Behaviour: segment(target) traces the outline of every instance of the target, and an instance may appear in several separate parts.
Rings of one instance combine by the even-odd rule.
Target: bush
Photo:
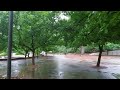
[[[1,53],[0,52],[0,56],[7,56],[7,53],[5,52]]]
[[[87,45],[85,48],[85,53],[87,53],[98,52],[99,50],[97,46],[93,45]]]
[[[105,50],[109,51],[116,50],[120,49],[120,45],[118,44],[110,43],[108,43],[104,46],[103,51],[107,51]],[[85,51],[86,53],[99,52],[99,50],[98,46],[94,45],[88,45],[85,47]]]
[[[20,52],[16,52],[16,55],[22,55],[20,54],[24,55],[24,54]]]
[[[53,49],[53,53],[72,53],[77,52],[72,48],[67,48],[64,46],[55,46],[54,51]]]
[[[120,49],[120,45],[118,44],[111,43],[107,43],[104,48],[104,49],[109,51],[113,50],[117,50]]]

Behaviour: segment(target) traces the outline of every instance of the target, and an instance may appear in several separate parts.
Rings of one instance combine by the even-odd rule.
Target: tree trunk
[[[29,51],[28,53],[28,59],[29,57]]]
[[[32,56],[32,65],[35,65],[35,59],[34,61],[35,55],[34,57],[35,51],[32,51],[33,55]]]
[[[29,52],[25,51],[25,59],[26,61],[27,53]]]
[[[107,54],[108,56],[108,52],[109,52],[107,49]]]
[[[39,55],[38,51],[37,50],[37,59]]]
[[[64,53],[66,56],[67,52],[67,46]]]
[[[27,54],[25,52],[25,61],[26,59]]]
[[[81,54],[85,54],[84,53],[85,49],[84,51],[84,46],[81,46]]]
[[[101,66],[100,65],[101,57],[103,49],[103,45],[99,45],[99,54],[97,63],[97,67]]]

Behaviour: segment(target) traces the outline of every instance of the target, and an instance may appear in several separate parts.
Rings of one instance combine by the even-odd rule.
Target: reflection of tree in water
[[[2,70],[0,67],[0,79],[4,77],[4,75],[6,75],[7,71],[6,73],[6,68],[2,68]]]
[[[27,66],[24,65],[21,70],[18,76],[21,78],[30,79],[34,78],[35,68],[34,69],[32,65],[25,65]]]
[[[56,69],[57,65],[56,67],[56,62],[53,60],[41,60],[41,62],[37,62],[36,65],[37,66],[33,68],[32,65],[24,66],[21,70],[19,74],[19,77],[23,78],[32,79],[30,78],[39,79],[43,79],[52,78],[56,78],[57,73]]]
[[[52,60],[44,60],[46,61],[41,62],[43,63],[39,62],[40,67],[38,69],[37,67],[36,74],[34,75],[38,75],[35,77],[43,79],[51,78],[55,78],[57,74],[56,72],[58,71],[56,71],[57,65],[56,67],[56,62]]]
[[[35,78],[35,68],[32,68],[31,75],[32,73],[31,77],[34,78]]]
[[[105,79],[103,75],[102,74],[102,73],[95,72],[87,71],[82,71],[80,72],[64,72],[63,78],[70,79],[102,79],[100,78]]]

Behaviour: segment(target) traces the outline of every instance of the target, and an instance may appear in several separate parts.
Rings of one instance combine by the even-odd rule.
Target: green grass
[[[8,54],[5,52],[1,53],[0,52],[0,56],[6,56]]]

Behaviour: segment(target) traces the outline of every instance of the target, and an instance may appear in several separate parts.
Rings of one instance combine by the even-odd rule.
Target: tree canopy
[[[98,46],[100,51],[100,54],[102,54],[104,47],[108,42],[113,43],[119,43],[120,35],[120,29],[119,31],[120,25],[120,12],[118,11],[14,11],[14,25],[13,32],[13,51],[19,51],[25,54],[31,51],[33,54],[33,62],[34,60],[34,54],[43,50],[47,52],[47,51],[51,51],[55,49],[55,46],[64,46],[68,48],[79,48],[80,46],[84,46],[94,44]],[[0,51],[6,51],[7,47],[8,25],[8,12],[6,11],[1,11],[0,14]],[[101,55],[99,55],[99,59],[100,57]]]

